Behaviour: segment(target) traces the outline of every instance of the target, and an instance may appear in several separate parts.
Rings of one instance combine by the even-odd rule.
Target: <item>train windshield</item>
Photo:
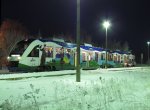
[[[28,40],[24,40],[17,43],[13,49],[10,54],[11,56],[13,54],[22,55],[26,49],[30,44],[33,40],[34,39],[30,39]]]

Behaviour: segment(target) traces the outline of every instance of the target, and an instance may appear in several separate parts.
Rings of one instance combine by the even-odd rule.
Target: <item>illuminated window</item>
[[[64,56],[64,48],[63,47],[61,48],[56,48],[56,58],[63,58]]]
[[[109,54],[108,59],[110,61],[112,61],[113,57],[112,59],[112,54]]]
[[[105,53],[102,53],[101,56],[101,60],[105,60]]]
[[[51,47],[46,47],[45,52],[46,50],[46,57],[54,58],[53,57],[53,48]]]
[[[68,58],[70,58],[71,53],[71,49],[66,49],[66,52],[65,53]]]

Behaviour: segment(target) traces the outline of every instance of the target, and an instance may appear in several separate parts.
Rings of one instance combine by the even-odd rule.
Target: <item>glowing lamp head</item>
[[[149,45],[150,43],[148,40],[147,44]]]
[[[110,25],[109,21],[105,21],[103,24],[103,25],[106,29],[110,27]]]

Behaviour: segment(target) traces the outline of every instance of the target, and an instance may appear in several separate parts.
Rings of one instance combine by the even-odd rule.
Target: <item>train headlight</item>
[[[7,59],[8,60],[11,58],[8,56]]]
[[[22,57],[18,56],[18,60],[22,59],[20,58]]]
[[[21,56],[17,54],[13,54],[13,56],[12,54],[10,58],[11,60],[12,61],[17,61],[21,59]]]
[[[20,55],[10,55],[13,57],[20,57]]]

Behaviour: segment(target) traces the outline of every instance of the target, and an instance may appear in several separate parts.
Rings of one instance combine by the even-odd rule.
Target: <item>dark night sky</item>
[[[99,43],[100,46],[103,45],[105,38],[105,31],[100,25],[104,19],[108,19],[111,21],[112,25],[108,32],[108,40],[117,40],[122,42],[127,41],[129,44],[130,48],[139,60],[140,53],[144,53],[145,61],[147,58],[147,46],[146,42],[150,39],[150,0],[81,0],[81,31],[88,34],[92,36],[92,40],[96,43]],[[61,34],[61,33],[73,35],[75,40],[76,24],[76,0],[1,0],[1,22],[7,18],[19,21],[30,31],[30,34],[37,34],[40,28],[42,35],[47,37],[56,34]]]

